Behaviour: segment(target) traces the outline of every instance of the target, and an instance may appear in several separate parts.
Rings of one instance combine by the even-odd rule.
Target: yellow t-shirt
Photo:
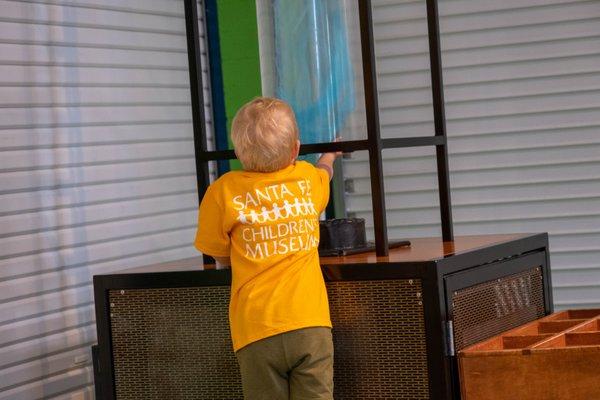
[[[250,343],[283,332],[311,326],[331,326],[327,294],[319,262],[318,250],[319,234],[319,217],[329,201],[329,179],[328,172],[304,161],[297,161],[281,170],[267,173],[243,171],[231,171],[223,175],[209,186],[199,208],[195,247],[202,252],[212,256],[230,256],[232,272],[231,295],[229,309],[229,318],[234,352]]]

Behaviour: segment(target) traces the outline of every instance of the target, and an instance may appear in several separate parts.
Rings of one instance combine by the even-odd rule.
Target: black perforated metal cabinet
[[[512,239],[427,260],[406,262],[387,262],[381,258],[363,263],[330,263],[322,259],[334,328],[335,364],[335,399],[459,399],[455,352],[466,346],[552,312],[547,233],[515,235]],[[230,270],[200,270],[201,258],[132,269],[109,275],[96,275],[94,281],[98,338],[98,367],[103,398],[123,400],[242,399],[241,382],[229,335],[228,313]]]

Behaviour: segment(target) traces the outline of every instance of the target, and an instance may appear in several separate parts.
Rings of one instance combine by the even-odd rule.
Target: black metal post
[[[544,248],[545,252],[545,268],[543,268],[543,274],[545,299],[545,303],[548,315],[554,312],[553,294],[552,290],[551,273],[551,268],[550,253],[548,232],[544,232],[544,240],[545,244]]]
[[[95,310],[98,345],[98,357],[99,369],[103,379],[98,383],[104,396],[103,399],[116,399],[115,375],[113,367],[113,356],[111,339],[110,320],[110,305],[108,295],[108,291],[103,284],[101,278],[94,276],[93,279]]]
[[[201,155],[207,151],[207,140],[204,109],[203,87],[202,76],[202,68],[199,33],[198,28],[198,9],[196,0],[184,0],[189,72],[190,80],[193,131],[198,194],[198,202],[200,203],[210,183],[208,163],[202,160]],[[211,256],[204,255],[204,263],[209,264],[214,262]]]
[[[428,33],[431,75],[432,91],[434,115],[435,135],[446,138],[446,125],[444,101],[443,82],[440,39],[439,30],[439,17],[437,0],[426,0],[427,8]],[[454,241],[451,205],[448,159],[447,142],[445,139],[444,143],[436,146],[436,153],[438,177],[438,187],[443,241]]]
[[[200,202],[203,197],[205,192],[210,182],[208,168],[208,164],[202,161],[200,156],[207,151],[206,143],[207,143],[204,109],[202,70],[200,43],[198,27],[198,10],[196,0],[184,0],[186,27],[188,58],[188,64],[190,80],[193,132],[197,176],[198,196]]]
[[[364,80],[366,114],[369,149],[369,157],[374,227],[376,250],[377,256],[385,256],[389,254],[383,177],[382,164],[382,144],[380,133],[377,85],[377,78],[376,74],[371,2],[370,0],[358,0],[360,27],[362,60]]]

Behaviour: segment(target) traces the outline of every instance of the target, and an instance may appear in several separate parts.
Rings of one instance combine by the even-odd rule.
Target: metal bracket
[[[446,354],[450,356],[455,356],[455,348],[453,332],[453,322],[453,320],[446,321]]]

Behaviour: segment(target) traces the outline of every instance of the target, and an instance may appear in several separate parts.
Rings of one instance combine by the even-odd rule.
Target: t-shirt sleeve
[[[223,208],[219,201],[214,185],[210,185],[205,194],[201,202],[198,212],[198,225],[194,244],[197,249],[203,253],[212,256],[225,257],[230,255],[230,238],[229,233],[226,228],[224,219],[225,215]]]
[[[325,210],[329,201],[330,193],[330,179],[328,171],[326,169],[315,167],[317,175],[317,182],[320,190],[319,191],[321,199],[320,200],[318,212],[321,213]]]

